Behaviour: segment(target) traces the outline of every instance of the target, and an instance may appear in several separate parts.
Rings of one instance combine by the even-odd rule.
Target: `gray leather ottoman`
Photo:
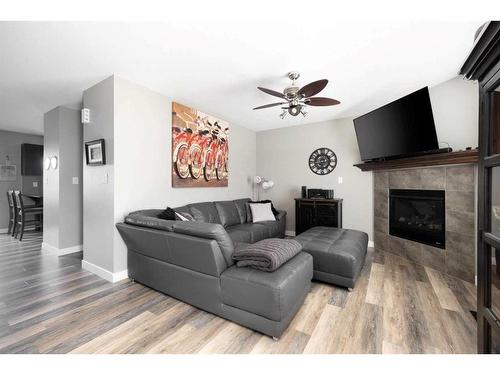
[[[307,252],[313,256],[313,278],[317,280],[342,286],[349,288],[353,288],[365,261],[367,251],[368,239],[368,235],[363,232],[355,230],[326,227],[314,227],[293,238],[303,245],[303,251]]]

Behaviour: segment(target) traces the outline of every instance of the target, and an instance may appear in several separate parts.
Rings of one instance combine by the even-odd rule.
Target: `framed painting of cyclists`
[[[228,144],[229,126],[227,122],[187,106],[174,102],[172,102],[172,187],[228,187]]]

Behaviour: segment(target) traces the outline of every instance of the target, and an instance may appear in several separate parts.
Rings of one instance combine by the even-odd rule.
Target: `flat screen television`
[[[403,156],[439,149],[428,88],[426,87],[355,119],[354,125],[362,161]]]

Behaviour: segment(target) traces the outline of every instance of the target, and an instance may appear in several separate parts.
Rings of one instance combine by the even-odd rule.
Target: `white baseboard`
[[[107,281],[114,283],[128,278],[128,269],[118,272],[114,273],[107,270],[94,264],[84,260],[82,260],[82,268],[102,278]]]
[[[8,232],[8,228],[0,228],[0,234],[7,234]]]
[[[83,245],[78,245],[70,247],[64,248],[58,248],[49,244],[45,242],[42,242],[41,249],[42,253],[46,255],[50,255],[61,256],[69,254],[83,251]]]
[[[372,247],[373,249],[374,245],[374,241],[368,241],[368,247]]]
[[[296,231],[287,231],[289,230],[285,231],[285,235],[288,236],[294,237],[296,235],[295,232]]]

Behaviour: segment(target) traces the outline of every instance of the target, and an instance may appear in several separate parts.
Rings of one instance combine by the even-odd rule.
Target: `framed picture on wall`
[[[0,181],[16,181],[17,179],[17,170],[16,165],[6,164],[2,165],[0,165]]]
[[[86,165],[106,165],[105,150],[105,143],[104,139],[97,139],[99,140],[90,141],[85,143]]]
[[[229,124],[225,121],[187,106],[174,102],[172,102],[172,168],[171,172],[172,178],[172,187],[176,188],[199,187],[227,187],[229,176]]]

